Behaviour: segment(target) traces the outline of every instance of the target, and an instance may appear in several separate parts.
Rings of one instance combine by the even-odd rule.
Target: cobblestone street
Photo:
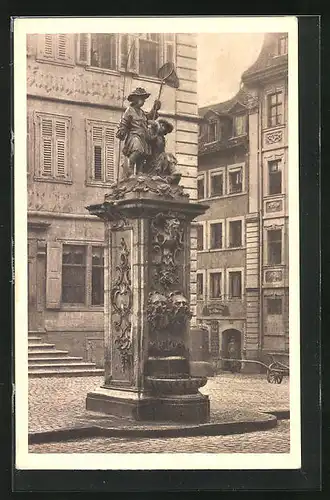
[[[290,449],[289,444],[289,421],[279,421],[277,427],[268,431],[264,431],[226,436],[203,436],[199,437],[159,438],[155,439],[145,438],[125,439],[127,438],[98,438],[76,441],[57,443],[48,443],[29,446],[29,452],[34,453],[231,453],[235,452],[240,453],[289,453]]]
[[[222,453],[229,452],[252,453],[289,453],[289,421],[280,421],[274,429],[250,433],[225,436],[192,437],[147,439],[148,438],[93,438],[85,440],[57,443],[34,444],[29,446],[29,452],[54,453],[82,453],[86,452],[97,453],[129,452],[133,453],[162,452],[185,452]],[[102,377],[70,377],[66,378],[35,378],[29,380],[29,432],[35,432],[70,427],[73,421],[85,411],[85,401],[87,392],[102,384]],[[201,391],[211,397],[211,407],[218,409],[238,409],[267,411],[289,409],[289,388],[288,379],[284,378],[282,384],[278,385],[268,383],[264,375],[246,375],[224,373],[216,377],[210,378],[207,384]]]

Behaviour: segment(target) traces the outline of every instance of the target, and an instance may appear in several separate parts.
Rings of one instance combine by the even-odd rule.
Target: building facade
[[[241,88],[235,97],[228,101],[199,109],[202,120],[200,128],[199,143],[198,198],[207,202],[210,206],[209,211],[197,221],[198,242],[197,277],[197,319],[208,326],[210,351],[214,360],[229,357],[230,343],[234,342],[237,356],[242,359],[268,361],[268,353],[283,354],[284,359],[289,350],[288,213],[288,50],[287,34],[266,34],[258,60],[242,75]],[[242,365],[245,371],[258,368],[256,364],[246,363]],[[227,362],[218,362],[221,368],[229,367]]]
[[[135,87],[144,87],[151,95],[145,106],[148,111],[158,95],[160,83],[157,72],[164,62],[173,61],[180,81],[179,90],[164,86],[161,97],[162,107],[159,115],[166,117],[174,126],[173,132],[167,136],[167,148],[176,155],[182,176],[181,182],[192,201],[197,199],[196,180],[197,169],[198,127],[196,54],[197,50],[195,36],[191,34],[61,34],[27,35],[27,167],[28,201],[28,312],[30,332],[44,332],[46,340],[54,343],[58,349],[66,349],[74,356],[80,356],[101,366],[103,361],[103,276],[104,224],[87,212],[86,207],[103,199],[109,185],[116,180],[121,162],[119,144],[115,137],[116,127],[127,104],[125,98]],[[192,234],[191,284],[191,308],[196,317],[196,234]]]

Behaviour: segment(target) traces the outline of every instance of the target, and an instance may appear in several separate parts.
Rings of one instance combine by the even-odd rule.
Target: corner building
[[[286,33],[266,34],[260,54],[255,63],[243,73],[240,90],[231,100],[199,109],[201,121],[199,140],[198,197],[210,205],[209,211],[197,221],[198,244],[197,273],[197,319],[208,326],[210,352],[215,364],[221,369],[227,369],[229,365],[218,359],[228,357],[228,343],[233,337],[236,342],[239,357],[243,359],[270,362],[269,354],[274,353],[287,364],[289,350],[288,211],[288,42]],[[256,371],[261,367],[252,363],[243,363],[242,371]]]
[[[88,214],[86,207],[103,199],[110,184],[116,180],[119,157],[119,142],[115,137],[117,125],[128,102],[124,99],[135,87],[143,87],[152,94],[144,106],[148,111],[158,95],[160,83],[157,72],[162,63],[173,61],[180,81],[180,89],[174,89],[164,85],[161,97],[162,107],[159,113],[174,125],[174,131],[167,136],[167,149],[177,157],[182,177],[181,183],[193,201],[197,198],[196,182],[198,139],[197,80],[196,65],[197,51],[195,35],[154,33],[134,34],[49,34],[27,35],[27,174],[28,196],[28,303],[29,334],[42,333],[44,341],[54,343],[57,349],[67,350],[71,356],[78,356],[101,367],[103,362],[103,350],[104,310],[103,306],[104,224],[97,218]],[[191,282],[191,307],[196,316],[196,234],[192,234]]]

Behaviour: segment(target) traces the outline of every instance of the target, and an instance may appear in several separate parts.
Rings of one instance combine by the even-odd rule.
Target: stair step
[[[36,343],[43,343],[43,339],[40,337],[33,336],[29,336],[28,339],[28,344],[33,343],[31,344]]]
[[[40,369],[55,370],[62,369],[66,370],[67,369],[71,370],[71,368],[95,368],[95,364],[82,361],[77,361],[74,363],[66,364],[65,362],[55,363],[51,363],[35,364],[32,362],[29,363],[28,368],[31,369]]]
[[[30,351],[28,349],[28,357],[29,359],[33,359],[36,357],[43,357],[56,356],[56,357],[60,356],[64,356],[68,355],[68,351],[54,349],[50,350],[51,349],[45,349],[45,350],[38,348],[40,349],[34,349]]]
[[[51,357],[47,351],[47,356],[34,357],[34,356],[29,357],[28,364],[29,362],[29,366],[39,364],[48,364],[65,363],[70,364],[78,362],[83,361],[83,358],[79,357],[66,356],[64,355],[53,356],[53,352]],[[94,363],[92,363],[93,365],[94,367]]]
[[[29,344],[28,345],[28,349],[41,349],[39,348],[50,350],[55,349],[55,344],[43,343],[31,343]]]
[[[32,378],[35,377],[55,377],[88,376],[104,376],[104,370],[95,368],[72,368],[70,369],[61,369],[57,371],[53,371],[48,369],[41,369],[29,372],[28,376]]]

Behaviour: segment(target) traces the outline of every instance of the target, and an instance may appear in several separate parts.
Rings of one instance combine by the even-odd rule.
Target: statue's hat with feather
[[[140,97],[146,99],[151,95],[151,94],[147,92],[144,88],[138,87],[132,92],[128,95],[127,99],[128,101],[132,101]]]

